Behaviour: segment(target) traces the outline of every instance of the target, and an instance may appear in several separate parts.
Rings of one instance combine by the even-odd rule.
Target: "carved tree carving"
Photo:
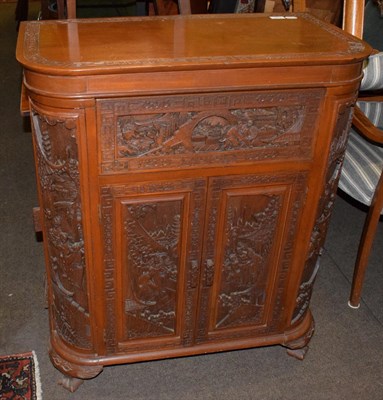
[[[124,231],[124,245],[126,249],[125,260],[127,278],[125,286],[126,293],[125,306],[126,319],[125,326],[125,336],[129,339],[159,336],[170,334],[174,335],[176,327],[177,297],[177,292],[179,273],[182,215],[182,200],[169,200],[125,205],[123,211]]]
[[[281,211],[281,195],[250,195],[240,199],[231,197],[226,216],[226,240],[218,302],[216,328],[243,325],[262,322],[263,310],[265,302],[269,260],[278,219]]]

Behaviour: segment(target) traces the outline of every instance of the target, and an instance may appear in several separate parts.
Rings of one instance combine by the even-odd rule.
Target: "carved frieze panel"
[[[323,89],[305,90],[272,91],[232,93],[146,97],[106,100],[98,100],[98,123],[101,157],[101,173],[108,173],[126,170],[142,170],[158,168],[168,168],[187,167],[237,162],[242,162],[291,157],[306,159],[311,158],[312,144],[312,133],[324,93]]]
[[[106,186],[101,189],[101,213],[103,224],[104,247],[105,283],[107,310],[107,323],[106,340],[108,351],[115,351],[118,346],[128,343],[130,348],[151,346],[149,342],[145,344],[145,339],[158,338],[168,338],[176,343],[190,344],[192,340],[196,302],[196,293],[199,276],[199,263],[202,245],[202,233],[206,184],[205,180],[187,180],[183,181],[154,182],[126,185]]]
[[[203,260],[202,281],[199,315],[197,341],[211,340],[216,337],[244,337],[252,330],[256,329],[258,333],[263,332],[271,332],[277,329],[276,324],[282,314],[282,301],[286,286],[286,278],[290,264],[298,220],[305,195],[304,187],[306,180],[306,173],[302,172],[297,174],[285,173],[271,175],[252,175],[212,179],[208,196],[208,216]],[[221,247],[220,253],[215,251]]]
[[[78,348],[90,350],[92,348],[90,330],[86,269],[82,220],[77,134],[78,134],[78,117],[52,116],[43,114],[32,108],[32,116],[38,179],[40,187],[40,197],[42,202],[44,233],[44,239],[46,243],[51,294],[50,306],[55,330],[62,340]]]
[[[336,196],[337,188],[343,162],[348,136],[352,121],[354,100],[341,103],[338,106],[338,116],[330,148],[326,178],[323,192],[319,201],[317,212],[317,217],[311,237],[309,251],[296,301],[296,306],[293,315],[292,324],[300,320],[308,309],[316,276],[318,272],[320,264],[320,256],[324,243]]]

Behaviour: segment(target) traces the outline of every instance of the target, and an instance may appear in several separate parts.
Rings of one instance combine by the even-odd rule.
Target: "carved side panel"
[[[331,215],[333,208],[342,165],[353,114],[353,101],[338,105],[338,117],[330,149],[325,186],[318,206],[316,222],[311,236],[310,247],[301,282],[291,323],[293,324],[301,319],[305,314],[308,309],[316,276],[319,268],[320,256],[324,243]]]
[[[165,182],[149,182],[138,184],[115,186],[106,186],[101,189],[101,204],[103,224],[104,246],[105,283],[107,304],[107,320],[106,343],[109,352],[115,352],[122,346],[126,351],[138,349],[149,349],[155,345],[149,341],[153,338],[161,338],[167,340],[167,345],[192,344],[199,272],[199,266],[202,244],[202,233],[206,187],[206,181],[202,179]]]
[[[51,290],[50,307],[51,318],[54,329],[63,341],[79,348],[88,350],[92,348],[91,341],[87,289],[86,266],[84,251],[84,240],[83,233],[77,137],[78,131],[78,117],[52,117],[33,110],[32,117],[38,180],[42,202],[44,233],[44,240],[48,257],[49,285]]]
[[[294,158],[307,159],[312,155],[312,127],[316,124],[318,112],[324,93],[322,89],[309,90],[265,91],[260,92],[162,96],[123,99],[103,100],[98,101],[99,128],[101,159],[101,173],[108,173],[126,170],[142,170],[160,168],[173,168],[245,162],[274,158]]]
[[[293,174],[281,173],[282,174],[218,178],[214,178],[210,186],[208,216],[205,243],[206,247],[204,258],[199,313],[197,341],[211,340],[215,338],[235,338],[277,331],[277,325],[283,311],[282,302],[286,287],[286,280],[290,263],[296,228],[304,198],[306,178],[306,173]]]

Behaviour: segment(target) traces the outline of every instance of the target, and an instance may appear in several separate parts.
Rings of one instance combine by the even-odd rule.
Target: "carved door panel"
[[[282,311],[282,300],[286,286],[286,278],[291,260],[295,233],[304,200],[306,173],[274,174],[272,175],[252,175],[232,177],[213,178],[209,185],[207,210],[199,305],[198,327],[196,341],[202,342],[207,340],[237,338],[277,332]]]
[[[108,352],[150,349],[188,344],[192,341],[199,272],[198,268],[201,252],[206,180],[202,179],[165,182],[152,182],[127,185],[102,187],[101,206],[103,223],[107,313],[106,330],[106,343]]]

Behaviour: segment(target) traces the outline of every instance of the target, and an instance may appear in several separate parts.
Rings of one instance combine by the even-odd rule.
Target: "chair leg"
[[[305,12],[306,10],[306,0],[297,0],[292,3],[293,12]]]
[[[367,216],[365,222],[362,235],[359,246],[358,253],[355,265],[351,293],[349,302],[349,306],[353,308],[359,308],[362,288],[369,257],[383,206],[383,173],[382,173],[374,194],[370,208]]]
[[[155,15],[159,15],[158,7],[157,2],[157,0],[152,0],[154,11]]]
[[[66,0],[67,16],[68,19],[72,19],[76,18],[76,13],[77,15],[76,8],[76,0]]]
[[[179,13],[183,15],[184,14],[188,15],[191,14],[191,7],[190,0],[178,0],[178,3]]]
[[[66,19],[65,5],[65,1],[63,0],[57,0],[57,18],[60,19]]]

